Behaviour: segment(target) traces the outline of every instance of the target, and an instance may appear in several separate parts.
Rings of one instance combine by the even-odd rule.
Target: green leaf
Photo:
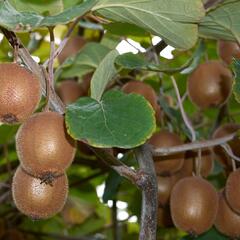
[[[99,102],[105,89],[107,85],[117,73],[116,69],[114,65],[115,58],[119,55],[118,54],[117,50],[112,50],[114,51],[109,52],[106,56],[102,61],[96,70],[92,78],[91,83],[91,97],[97,100]]]
[[[1,125],[0,128],[0,144],[5,144],[9,142],[14,136],[16,133],[19,126],[15,125],[14,126],[6,125]]]
[[[230,0],[226,1],[223,1],[225,2],[212,10],[209,11],[200,24],[199,31],[200,36],[202,37],[215,39],[219,39],[237,41],[235,40],[240,41],[240,23],[239,25],[240,19],[239,11],[240,7],[240,1],[236,0]]]
[[[66,122],[69,134],[75,139],[82,140],[93,146],[107,148],[111,147],[132,148],[141,145],[149,138],[150,138],[155,129],[155,121],[154,112],[151,106],[142,96],[135,94],[126,95],[120,91],[116,91],[112,90],[104,94],[101,101],[97,101],[94,99],[87,97],[80,98],[76,103],[67,106],[66,117]]]
[[[240,60],[234,59],[233,66],[235,74],[235,78],[233,86],[233,91],[235,98],[238,103],[240,103]]]
[[[197,22],[198,24],[204,16],[205,11],[201,0],[183,0],[179,1],[173,0],[143,0],[139,1],[133,0],[124,0],[120,1],[116,0],[99,0],[98,3],[92,10],[105,17],[113,20],[117,22],[123,22],[133,24],[145,29],[153,34],[158,35],[163,38],[166,42],[174,47],[182,49],[189,49],[197,42],[198,28]]]
[[[8,0],[0,1],[0,26],[4,27],[8,29],[16,32],[20,32],[29,31],[37,28],[50,26],[54,26],[60,24],[66,24],[74,19],[83,15],[87,12],[91,10],[92,7],[96,4],[98,0],[89,0],[85,1],[81,4],[77,5],[66,10],[57,15],[51,16],[43,16],[33,12],[25,12],[27,11],[21,12],[17,11],[9,2]]]
[[[192,62],[192,58],[188,61],[182,66],[174,68],[167,65],[163,63],[161,63],[158,65],[152,63],[147,61],[141,54],[125,53],[127,54],[123,54],[117,57],[115,62],[124,68],[133,70],[135,69],[142,70],[159,72],[172,73],[180,72],[181,71],[188,67],[191,63]]]
[[[64,9],[64,5],[62,0],[47,0],[49,1],[43,0],[37,0],[39,1],[33,0],[9,0],[9,2],[12,6],[16,8],[17,11],[22,12],[26,11],[27,8],[28,12],[32,12],[44,15],[50,15],[57,14],[63,11]]]
[[[107,55],[110,50],[110,49],[102,45],[103,44],[95,43],[91,42],[91,43],[86,44],[75,57],[70,57],[66,59],[62,65],[60,65],[56,72],[56,75],[60,75],[63,78],[80,77],[87,73],[92,71],[96,69],[99,65],[103,58]]]

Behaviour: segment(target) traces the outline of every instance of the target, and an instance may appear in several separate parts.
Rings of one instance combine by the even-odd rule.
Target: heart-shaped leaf
[[[142,96],[135,94],[131,94],[127,95],[119,91],[112,90],[104,94],[101,101],[97,101],[94,99],[87,97],[80,98],[76,103],[67,106],[66,117],[66,122],[69,134],[75,139],[86,141],[89,144],[96,147],[102,147],[107,148],[111,147],[132,148],[141,145],[149,138],[150,138],[155,129],[155,121],[154,112],[151,106]]]
[[[173,0],[143,0],[139,1],[133,0],[99,0],[98,4],[94,6],[92,10],[107,18],[111,19],[118,22],[122,22],[134,24],[150,32],[163,38],[166,42],[174,47],[182,49],[189,49],[196,43],[198,32],[198,24],[205,15],[205,11],[201,0],[183,0],[179,1]]]

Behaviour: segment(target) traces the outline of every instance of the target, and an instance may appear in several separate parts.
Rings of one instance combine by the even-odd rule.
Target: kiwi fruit
[[[15,63],[0,63],[0,70],[1,74],[0,79],[0,122],[7,124],[16,124],[24,122],[35,110],[40,102],[41,96],[41,90],[40,83],[38,79],[35,75],[25,68]]]
[[[212,107],[218,107],[224,104],[228,99],[231,93],[233,81],[233,77],[231,71],[226,67],[219,61],[209,61],[199,65],[191,74],[188,79],[187,86],[189,96],[192,102],[201,109],[204,109]]]
[[[208,177],[213,170],[214,165],[213,152],[213,151],[209,149],[205,149],[201,151],[201,152],[200,173],[202,177]],[[185,157],[184,165],[182,169],[185,172],[186,176],[190,176],[195,172],[196,174],[195,163],[195,159],[198,158],[198,152],[191,151],[187,151]],[[181,169],[180,170],[181,172]]]
[[[225,63],[228,65],[230,65],[234,57],[235,58],[240,59],[240,48],[237,42],[229,41],[219,40],[218,43],[217,47],[219,56],[223,61]]]
[[[200,235],[211,228],[215,220],[218,208],[218,196],[216,191],[212,185],[208,182],[200,177],[193,176],[191,177],[187,177],[180,180],[176,183],[172,190],[170,201],[171,216],[176,227],[194,236]]]
[[[216,219],[215,222],[215,226],[219,232],[220,232],[225,235],[226,235],[232,239],[239,239],[240,235],[240,215],[233,211],[230,207],[227,202],[223,190],[220,194],[219,192],[219,206]]]
[[[158,205],[161,207],[163,207],[170,203],[169,202],[171,191],[173,187],[177,181],[178,179],[174,176],[176,175],[171,175],[173,176],[167,176],[163,177],[161,176],[157,176],[158,188]]]
[[[240,177],[240,169],[236,169],[238,170],[231,172],[229,176],[228,177],[225,188],[225,193],[226,199],[229,205],[233,210],[239,214],[240,214],[240,191],[239,187]]]
[[[85,96],[88,96],[90,88],[91,81],[93,74],[92,72],[89,73],[84,75],[81,80],[80,84],[81,88],[82,89]]]
[[[70,104],[76,101],[79,97],[84,96],[84,92],[81,87],[79,83],[77,81],[70,79],[69,80],[65,80],[61,82],[57,88],[57,92],[59,96],[65,105]]]
[[[149,85],[139,81],[131,81],[123,85],[122,90],[123,92],[127,94],[134,93],[139,94],[145,97],[146,100],[150,103],[156,113],[158,110],[159,112],[157,100],[157,96],[153,88]]]
[[[240,129],[240,124],[230,123],[226,123],[228,124],[225,124],[216,129],[212,137],[214,139],[223,137],[228,135],[234,133]],[[216,156],[216,158],[227,170],[232,169],[232,161],[231,159],[225,151],[220,146],[216,146],[215,148],[214,146],[214,152]],[[238,139],[233,139],[232,141],[228,142],[228,143],[232,150],[234,155],[240,157],[240,147],[239,149],[240,144],[240,140]]]
[[[162,156],[154,157],[153,159],[155,164],[156,172],[158,175],[167,176],[172,174],[180,170],[183,165],[184,161],[184,153],[176,153],[178,154],[173,154],[166,156]],[[160,132],[153,134],[153,135],[149,140],[149,144],[153,145],[154,148],[159,148],[170,147],[179,145],[183,144],[182,140],[180,138],[177,134],[169,132],[170,131],[165,130],[161,130]]]
[[[40,112],[42,113],[37,113],[31,116],[19,129],[16,136],[16,147],[18,156],[21,164],[24,169],[29,173],[37,177],[44,178],[45,174],[47,176],[50,174],[58,175],[63,173],[71,164],[75,155],[76,149],[76,143],[68,134],[65,127],[64,117],[60,114],[55,112]]]
[[[35,220],[42,219],[46,219],[51,217],[61,211],[65,203],[68,193],[68,183],[67,176],[64,174],[54,179],[51,185],[44,183],[39,179],[29,175],[20,167],[18,167],[13,178],[12,187],[12,193],[14,202],[19,211]]]
[[[166,228],[174,226],[173,225],[173,224],[171,216],[169,207],[163,207],[165,208],[158,207],[157,222],[158,227]]]
[[[70,38],[60,54],[59,53],[58,59],[60,64],[61,64],[69,57],[76,55],[79,50],[83,48],[83,47],[86,43],[86,41],[83,37],[79,36],[72,36]]]

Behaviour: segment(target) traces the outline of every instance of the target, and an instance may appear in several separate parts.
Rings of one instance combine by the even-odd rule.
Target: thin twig
[[[191,134],[192,138],[192,142],[196,141],[196,134],[189,119],[188,118],[183,107],[182,101],[179,91],[175,78],[172,76],[171,75],[171,79],[176,93],[179,106],[181,113],[183,119],[185,124],[189,130]]]
[[[226,152],[231,158],[239,162],[240,162],[240,158],[233,154],[233,153],[231,149],[228,144],[225,143],[220,145]]]
[[[54,28],[50,27],[52,28],[49,28],[50,38],[50,56],[48,64],[48,69],[50,84],[51,87],[54,87],[54,68],[53,64],[54,65],[55,49],[55,41],[54,32]]]
[[[72,23],[67,32],[56,51],[55,51],[53,59],[57,58],[62,51],[66,45],[75,27],[78,23],[80,21],[81,17],[78,18]],[[43,65],[44,67],[48,66],[49,62],[51,57],[49,59],[45,61]]]
[[[169,155],[175,153],[183,152],[191,150],[195,150],[200,149],[209,148],[223,144],[228,142],[234,139],[235,138],[237,133],[234,133],[223,137],[214,139],[201,141],[197,141],[181,145],[171,147],[167,148],[158,148],[152,149],[152,152],[154,156],[162,156]]]

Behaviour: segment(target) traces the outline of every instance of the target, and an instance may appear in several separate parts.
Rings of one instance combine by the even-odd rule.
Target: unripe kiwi
[[[218,197],[217,193],[212,185],[205,180],[199,177],[186,177],[186,178],[179,180],[179,182],[175,184],[172,191],[170,201],[171,216],[176,227],[193,235],[199,235],[203,233],[211,228],[215,220],[218,208]]]
[[[130,93],[134,93],[139,94],[145,97],[145,98],[152,106],[155,112],[158,111],[157,96],[153,88],[149,85],[139,81],[131,81],[127,83],[122,87],[122,90],[123,92],[128,94]]]
[[[12,193],[14,202],[17,208],[24,214],[34,219],[46,219],[51,217],[61,211],[65,203],[68,193],[68,183],[67,176],[64,174],[54,179],[51,185],[43,183],[40,179],[32,177],[28,174],[19,166],[13,178],[12,187]]]
[[[226,183],[225,192],[226,199],[229,205],[233,210],[239,214],[240,214],[240,190],[239,186],[240,180],[240,169],[236,169],[238,170],[231,172],[231,174],[229,175]]]
[[[68,57],[70,57],[76,55],[79,50],[86,44],[86,42],[84,38],[80,36],[72,36],[68,41],[67,43],[60,54],[59,53],[58,59],[61,65]]]
[[[231,71],[227,68],[219,61],[209,61],[198,66],[189,77],[187,82],[188,94],[192,102],[200,108],[205,109],[211,107],[218,107],[224,104],[228,99],[231,93],[232,87],[233,79]]]
[[[214,139],[226,136],[230,134],[234,133],[240,129],[240,124],[230,123],[228,123],[221,126],[214,132],[213,137]],[[219,146],[215,147],[214,148],[214,152],[218,161],[222,163],[225,168],[230,169],[232,168],[232,163],[231,159],[225,151]],[[238,139],[234,139],[228,143],[234,155],[240,157],[240,140]]]
[[[207,177],[212,171],[214,166],[213,151],[209,149],[205,149],[201,151],[200,171],[201,176],[203,177]],[[195,168],[195,159],[198,158],[198,154],[197,152],[189,151],[186,154],[183,169],[183,171],[185,171],[186,176],[191,176],[195,171],[195,174],[197,170]],[[181,172],[181,169],[180,170]]]
[[[175,178],[175,175],[171,175],[173,176],[167,176],[163,177],[161,176],[157,176],[158,188],[158,203],[160,207],[164,207],[165,206],[169,203],[170,195],[173,187],[177,181],[178,180],[176,176]]]
[[[61,82],[57,88],[57,92],[59,96],[65,105],[70,104],[74,102],[80,97],[84,95],[84,93],[80,85],[77,81],[71,80],[65,80]]]
[[[73,160],[76,150],[75,146],[75,142],[67,133],[65,126],[64,118],[61,114],[54,112],[40,112],[42,113],[37,113],[30,117],[19,129],[16,136],[16,147],[19,159],[21,163],[23,168],[29,173],[37,177],[42,177],[51,173],[56,175],[61,174],[69,167]]]
[[[232,239],[238,239],[240,236],[240,215],[233,211],[229,206],[225,198],[224,192],[221,192],[219,195],[219,206],[216,219],[215,222],[215,226],[219,232],[230,237]]]
[[[240,49],[239,45],[235,42],[229,41],[219,40],[218,43],[218,54],[221,59],[227,64],[230,65],[234,57],[235,58],[240,59]]]
[[[0,122],[7,124],[13,124],[20,123],[26,120],[34,111],[36,109],[41,98],[41,92],[40,83],[38,79],[35,75],[25,68],[15,63],[1,63],[0,66]]]
[[[165,176],[170,175],[180,170],[183,165],[184,161],[184,153],[179,153],[175,154],[171,154],[173,155],[154,157],[154,161],[156,170],[156,174]],[[154,148],[166,147],[170,147],[183,144],[179,136],[166,130],[161,130],[160,132],[156,133],[150,138],[149,143],[149,144],[153,145]]]

